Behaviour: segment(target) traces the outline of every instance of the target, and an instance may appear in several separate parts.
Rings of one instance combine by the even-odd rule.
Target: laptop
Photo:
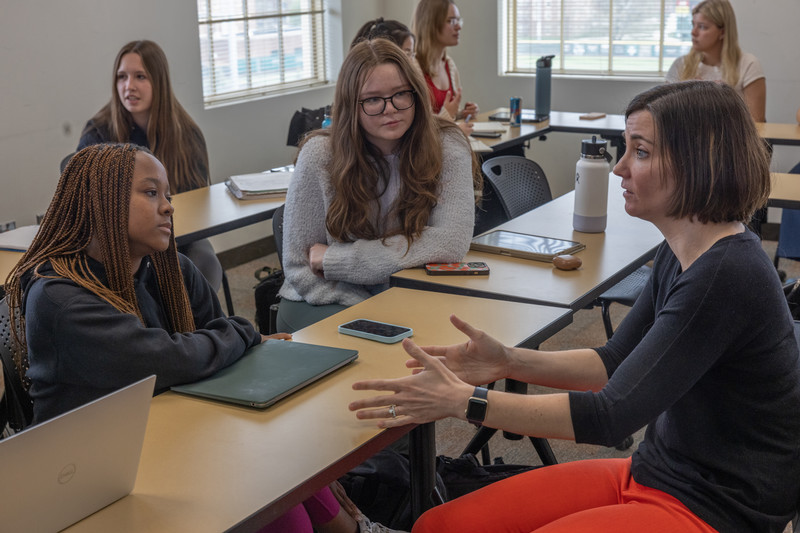
[[[268,339],[252,348],[239,360],[208,378],[194,383],[170,387],[175,392],[254,408],[265,409],[291,394],[354,361],[358,356],[358,352],[354,350],[272,339]]]
[[[130,493],[136,478],[156,376],[151,376],[140,381],[0,441],[0,500],[3,510],[0,516],[0,532],[52,533],[67,527]]]
[[[571,254],[584,249],[585,245],[579,242],[540,236],[524,234],[501,230],[496,230],[489,233],[474,237],[469,248],[473,250],[481,251],[514,257],[550,262],[555,256],[563,254]]]

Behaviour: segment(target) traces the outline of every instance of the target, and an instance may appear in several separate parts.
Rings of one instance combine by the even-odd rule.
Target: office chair
[[[283,224],[284,204],[277,208],[273,214],[272,220],[273,234],[280,268],[282,268],[282,250]],[[279,303],[275,303],[270,306],[269,315],[269,329],[271,335],[277,332],[277,316]]]
[[[610,316],[610,305],[615,302],[631,307],[639,296],[651,275],[652,269],[649,265],[643,265],[619,282],[614,286],[600,295],[595,301],[593,305],[598,305],[601,309],[602,318],[607,339],[611,339],[613,332],[613,328]]]
[[[482,165],[482,171],[491,184],[498,196],[499,201],[508,221],[552,200],[552,196],[548,181],[541,167],[533,161],[524,157],[513,156],[499,156],[486,160]]]
[[[538,164],[524,157],[515,155],[504,155],[491,158],[482,163],[482,170],[496,196],[505,219],[497,223],[510,220],[552,200],[552,194],[544,172]],[[488,441],[495,434],[496,429],[481,427],[462,452],[476,455],[479,451],[484,464],[490,464]],[[529,437],[543,464],[548,465],[558,463],[546,439]],[[506,392],[527,393],[527,384],[514,380],[506,379]],[[504,437],[511,440],[519,440],[523,436],[504,432]],[[490,227],[480,228],[485,231]]]
[[[30,425],[33,417],[33,403],[20,376],[13,358],[13,352],[14,348],[11,333],[11,326],[9,316],[9,308],[6,301],[4,297],[0,301],[0,359],[5,389],[4,395],[0,401],[0,438],[6,437],[23,430]]]
[[[62,159],[60,163],[60,173],[63,173],[64,170],[70,160],[75,154],[77,152],[74,152],[69,154]]]

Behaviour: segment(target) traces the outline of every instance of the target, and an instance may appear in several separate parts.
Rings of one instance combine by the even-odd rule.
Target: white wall
[[[18,225],[29,224],[48,206],[57,178],[60,159],[75,149],[84,123],[110,98],[112,62],[119,48],[130,40],[146,38],[156,41],[167,51],[176,95],[203,130],[208,144],[212,177],[215,182],[235,173],[251,172],[292,162],[295,150],[285,145],[289,118],[299,107],[319,107],[332,101],[333,89],[328,88],[205,110],[202,103],[195,0],[176,1],[140,0],[133,4],[119,0],[75,0],[45,3],[40,0],[4,0],[0,15],[0,222],[15,220]],[[800,44],[796,26],[800,16],[800,0],[732,0],[737,16],[742,47],[760,58],[767,75],[767,120],[775,122],[793,122],[800,99]],[[485,110],[507,105],[509,96],[520,96],[530,108],[533,103],[533,77],[498,77],[498,1],[482,0],[458,0],[465,24],[460,45],[450,50],[461,71],[467,99],[476,101]],[[608,80],[553,79],[553,110],[621,112],[630,98],[655,83]],[[545,142],[533,141],[528,155],[543,165],[557,195],[569,190],[580,143],[580,135],[551,134]],[[381,15],[410,23],[414,0],[343,0],[333,14],[343,20],[341,40],[345,48],[362,22]],[[247,231],[233,232],[213,239],[218,251],[269,234],[266,223]],[[776,147],[773,170],[786,170],[800,159],[800,148]]]
[[[737,16],[741,48],[759,57],[767,77],[767,121],[794,123],[796,110],[800,105],[800,40],[796,27],[800,19],[800,0],[731,0]],[[464,23],[459,46],[448,49],[458,66],[464,88],[463,99],[477,102],[482,111],[508,105],[509,96],[520,96],[524,107],[534,107],[534,77],[504,77],[497,75],[500,70],[498,54],[499,0],[456,0]],[[600,111],[621,114],[632,97],[656,84],[657,80],[641,81],[628,81],[609,79],[578,79],[553,76],[551,109],[578,112]],[[533,140],[526,156],[542,164],[556,196],[571,190],[575,163],[579,156],[580,142],[584,135],[560,133],[548,136],[545,142]],[[776,147],[773,159],[773,171],[786,171],[800,160],[800,147]],[[386,4],[386,17],[410,23],[416,1],[399,1]]]

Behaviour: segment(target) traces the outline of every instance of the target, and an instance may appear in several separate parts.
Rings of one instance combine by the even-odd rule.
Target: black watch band
[[[473,395],[470,398],[465,412],[467,420],[471,423],[480,426],[483,422],[485,420],[488,408],[488,389],[479,386],[474,389]]]

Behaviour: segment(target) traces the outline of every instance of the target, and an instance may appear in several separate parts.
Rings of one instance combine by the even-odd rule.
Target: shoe
[[[371,522],[363,513],[358,517],[357,521],[360,533],[406,533],[399,530],[391,529],[377,522]]]

